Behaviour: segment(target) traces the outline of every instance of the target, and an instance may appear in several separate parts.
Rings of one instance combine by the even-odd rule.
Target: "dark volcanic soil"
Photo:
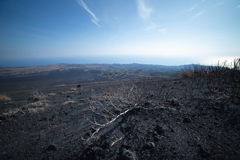
[[[132,86],[135,85],[139,88],[148,88],[148,93],[141,98],[142,102],[132,106],[123,102],[107,99],[104,91],[112,89],[116,91],[121,87],[121,82],[117,81],[107,82],[83,83],[77,87],[77,84],[53,86],[45,87],[38,90],[10,91],[6,92],[12,100],[0,103],[0,159],[128,159],[217,159],[240,159],[240,106],[231,101],[229,97],[223,94],[218,90],[214,90],[210,93],[204,84],[198,86],[189,79],[160,78],[146,79],[127,80],[122,83]],[[125,113],[119,116],[113,121],[104,126],[94,125],[88,121],[93,122],[95,117],[97,123],[107,123],[102,117],[106,114],[101,104],[108,110],[112,110],[111,114],[119,114],[110,102],[113,102],[116,107],[122,105],[127,108]],[[90,110],[89,106],[94,107],[93,111]],[[82,113],[90,120],[85,119]],[[94,114],[95,111],[101,115]],[[109,121],[113,119],[110,115]]]

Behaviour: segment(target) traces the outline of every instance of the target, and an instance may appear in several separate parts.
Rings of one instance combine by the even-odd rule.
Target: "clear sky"
[[[151,63],[156,64],[173,65],[197,63],[212,63],[218,60],[233,60],[234,57],[240,57],[240,0],[0,0],[0,58],[3,62],[4,60],[41,59],[52,59],[62,58],[59,62],[64,62],[64,59],[88,59],[86,62],[91,63],[91,57],[94,59],[92,63]],[[109,58],[106,62],[104,57]]]

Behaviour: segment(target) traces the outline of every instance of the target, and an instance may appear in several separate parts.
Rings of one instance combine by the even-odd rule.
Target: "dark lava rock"
[[[0,116],[0,120],[3,120],[1,121],[6,120],[6,117],[4,116]]]
[[[130,146],[132,145],[128,144],[125,143],[121,145],[122,148],[129,149],[132,147]]]
[[[157,125],[155,129],[155,130],[158,134],[163,135],[165,131],[164,132],[164,128],[158,125]]]
[[[57,151],[57,150],[56,146],[52,144],[51,146],[50,144],[46,150],[47,151]]]
[[[129,150],[125,149],[124,148],[121,154],[118,158],[118,160],[137,160],[136,154],[133,152]]]
[[[150,149],[155,148],[155,146],[154,142],[147,142],[143,147],[143,149]]]
[[[102,144],[102,148],[105,149],[109,149],[110,147],[110,143],[107,141],[106,141]]]
[[[156,141],[156,142],[160,140],[161,140],[162,137],[156,136],[154,137],[154,141]]]
[[[210,156],[210,154],[203,148],[201,144],[197,145],[200,147],[199,152],[199,154],[203,157],[201,158],[206,158]]]
[[[191,123],[192,122],[190,118],[184,118],[183,121],[183,123]]]
[[[109,150],[107,149],[105,150],[99,147],[93,147],[92,149],[94,154],[96,154],[94,155],[102,158],[106,158],[106,157],[109,152]]]
[[[176,106],[181,106],[181,104],[175,99],[173,98],[169,101],[171,101],[171,105]]]
[[[88,147],[88,148],[84,150],[83,154],[81,155],[80,159],[84,159],[91,160],[102,159],[106,158],[108,153],[109,153],[109,150],[105,149],[107,150],[105,150],[100,147]]]
[[[47,121],[49,119],[46,117],[44,117],[39,120],[40,121]]]
[[[41,100],[37,97],[29,97],[28,100],[31,100],[35,102],[36,101]]]
[[[150,107],[151,104],[149,102],[145,102],[144,105],[146,107]]]

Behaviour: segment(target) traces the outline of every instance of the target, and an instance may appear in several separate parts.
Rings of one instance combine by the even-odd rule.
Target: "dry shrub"
[[[192,74],[192,72],[184,72],[181,76],[181,78],[186,78],[191,76]]]
[[[182,68],[182,72],[179,76],[178,74],[178,78],[185,78],[189,77],[193,75],[193,68],[192,70],[193,66],[192,65],[190,66],[184,66],[183,70]]]
[[[61,92],[61,94],[67,94],[68,93],[69,94],[74,93],[78,93],[78,91],[67,91],[65,92]]]
[[[43,100],[39,101],[27,104],[25,107],[29,108],[40,107],[44,106],[48,106],[49,101],[47,100]]]
[[[66,101],[61,105],[64,106],[69,104],[73,104],[77,102],[74,101]]]
[[[48,96],[55,96],[57,94],[55,93],[49,93]]]
[[[31,99],[32,98],[35,100],[40,100],[45,98],[45,96],[43,92],[38,89],[35,89],[30,92],[30,94],[32,94],[32,95]]]
[[[11,98],[5,95],[0,95],[0,101],[10,101],[11,99]]]
[[[240,104],[240,58],[236,58],[229,66],[226,62],[226,61],[221,64],[218,61],[218,64],[213,66],[195,65],[189,66],[183,69],[182,76],[183,77],[190,76],[192,84],[192,88],[196,86],[198,88],[202,86],[206,86],[207,90],[208,88],[209,93],[221,92],[222,95],[225,95],[231,99],[233,103],[238,104]]]
[[[37,108],[28,108],[28,111],[30,114],[38,112],[43,112],[44,110],[44,108],[40,108],[36,107]]]
[[[21,110],[17,108],[12,109],[8,108],[9,109],[6,109],[4,113],[3,114],[3,115],[10,116],[14,114],[15,114]]]
[[[67,123],[64,123],[59,125],[55,125],[54,124],[53,129],[59,129],[67,125]]]
[[[151,91],[147,88],[144,86],[138,86],[134,84],[123,84],[122,82],[121,86],[114,89],[112,88],[107,89],[103,95],[99,96],[97,96],[92,92],[93,96],[89,99],[90,101],[89,109],[85,111],[90,111],[95,115],[102,118],[98,119],[102,122],[97,122],[96,117],[89,118],[83,113],[84,118],[90,122],[96,125],[100,126],[104,126],[110,123],[111,123],[120,116],[126,113],[130,110],[136,107],[142,107],[144,103],[148,102],[150,108],[150,104],[148,101],[146,97],[148,97],[151,95]]]
[[[42,107],[50,105],[48,103],[50,102],[47,100],[40,100],[42,101],[38,101],[36,102],[30,103],[26,105],[25,106],[30,114],[38,112],[43,112],[44,110],[44,108]]]

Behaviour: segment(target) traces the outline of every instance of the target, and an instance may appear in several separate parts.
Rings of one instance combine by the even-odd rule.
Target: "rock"
[[[50,144],[46,150],[47,151],[57,151],[57,149],[55,145],[51,144],[51,146]]]
[[[124,148],[121,154],[118,159],[119,160],[137,160],[136,154],[133,152],[129,150],[125,149]]]
[[[203,148],[201,144],[197,145],[200,147],[199,152],[199,154],[203,157],[201,158],[206,158],[210,156],[210,154]]]
[[[33,99],[34,102],[37,101],[41,100],[37,97]]]
[[[155,146],[154,142],[147,142],[143,147],[143,149],[151,149],[155,148]]]
[[[44,117],[39,120],[40,121],[47,121],[49,119],[46,117]]]
[[[165,131],[164,131],[163,127],[162,127],[158,125],[157,125],[155,129],[155,130],[159,135],[163,135]]]
[[[0,116],[0,120],[3,120],[1,121],[6,120],[6,117],[1,115]]]
[[[81,86],[82,85],[77,85],[77,88],[80,88]]]
[[[171,105],[176,106],[181,106],[180,101],[179,103],[176,99],[172,98],[171,100],[170,98]]]
[[[163,138],[159,136],[155,136],[154,139],[155,143],[156,142],[162,139]]]
[[[87,148],[86,148],[80,158],[81,159],[87,159],[91,160],[104,159],[106,158],[108,153],[109,153],[109,150],[105,150],[100,147],[89,147]]]
[[[93,153],[95,156],[103,158],[103,159],[107,157],[107,155],[109,152],[109,150],[107,149],[103,149],[99,147],[93,147],[92,149]]]
[[[183,123],[191,123],[192,122],[190,118],[184,118],[183,121]]]
[[[126,143],[125,143],[121,145],[122,148],[129,149],[131,148],[131,145]]]
[[[79,99],[80,104],[81,103],[85,102],[85,99]]]

